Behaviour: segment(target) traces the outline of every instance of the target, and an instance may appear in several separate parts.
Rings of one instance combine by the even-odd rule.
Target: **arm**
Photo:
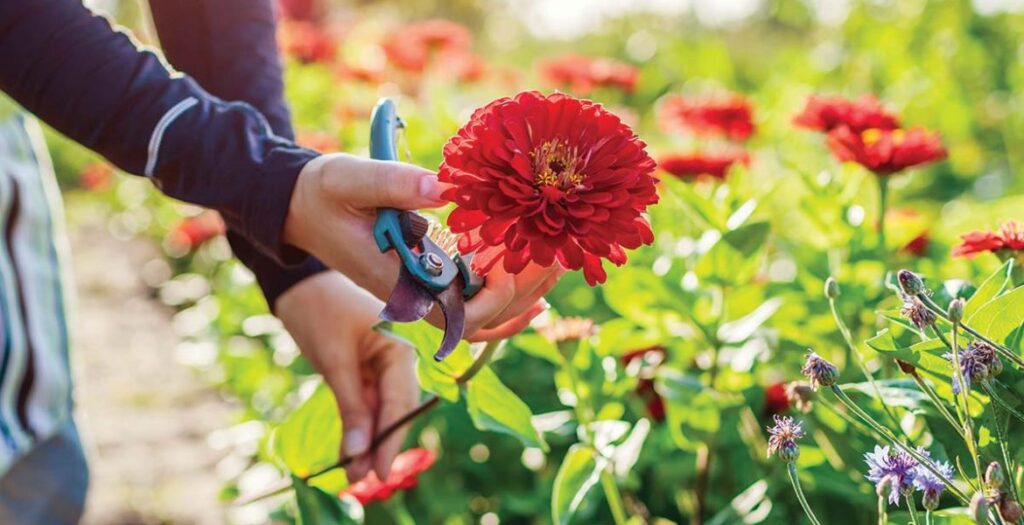
[[[107,19],[95,16],[75,0],[5,0],[0,3],[0,88],[36,115],[66,135],[101,154],[126,171],[150,177],[165,194],[220,211],[257,248],[282,260],[302,261],[304,254],[282,242],[282,230],[297,176],[302,168],[319,154],[272,134],[266,119],[248,104],[224,102],[203,90],[192,79],[169,71],[155,54],[138,49],[126,33],[113,31]]]
[[[212,94],[226,100],[235,100],[250,103],[266,117],[275,135],[291,140],[294,136],[289,113],[283,98],[282,70],[275,39],[275,23],[272,3],[268,0],[150,0],[152,14],[165,56],[173,67],[189,75]],[[275,310],[277,298],[297,283],[326,269],[320,261],[312,257],[299,266],[285,267],[258,250],[244,237],[238,234],[234,224],[229,224],[228,239],[236,256],[253,271],[271,309]]]

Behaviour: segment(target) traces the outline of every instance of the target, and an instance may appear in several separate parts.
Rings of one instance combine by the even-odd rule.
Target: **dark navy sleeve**
[[[0,2],[0,88],[34,114],[70,138],[98,152],[125,171],[149,177],[167,195],[219,211],[254,247],[281,262],[295,264],[304,262],[308,255],[282,242],[282,232],[296,178],[305,163],[320,155],[273,133],[266,118],[248,103],[223,101],[204,90],[190,77],[171,71],[155,53],[141,49],[126,33],[113,30],[108,20],[89,11],[77,0],[4,0]]]
[[[276,26],[272,0],[150,0],[151,11],[165,57],[174,68],[189,75],[208,91],[221,99],[246,102],[252,105],[266,117],[274,134],[287,139],[294,139],[289,110],[284,102],[282,69],[276,43]],[[277,298],[294,284],[327,268],[312,256],[302,265],[286,267],[259,251],[244,236],[237,234],[235,225],[230,220],[228,238],[236,256],[254,272],[272,310]]]

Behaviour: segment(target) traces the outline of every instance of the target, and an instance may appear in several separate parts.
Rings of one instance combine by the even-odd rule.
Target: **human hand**
[[[303,354],[323,377],[336,399],[344,430],[341,457],[356,457],[345,469],[352,483],[365,476],[372,467],[380,479],[385,479],[404,439],[405,429],[399,429],[367,455],[373,437],[416,407],[420,394],[415,371],[415,351],[397,340],[383,335],[372,328],[378,321],[376,314],[383,306],[381,302],[340,273],[327,271],[310,277],[296,284],[277,299],[275,311],[300,348]]]
[[[438,181],[434,172],[409,164],[374,160],[344,154],[330,154],[315,159],[306,165],[298,177],[284,228],[285,242],[310,252],[380,299],[386,300],[397,280],[401,263],[394,252],[383,254],[377,250],[372,231],[377,207],[388,207],[407,210],[437,207],[446,204],[439,196],[447,187]],[[496,266],[486,277],[486,284],[466,305],[466,336],[472,340],[489,340],[507,337],[521,330],[547,306],[541,299],[555,284],[563,271],[557,264],[547,269],[534,265],[514,276]],[[438,308],[427,319],[436,326],[444,327]],[[377,306],[370,314],[376,315],[382,308]]]

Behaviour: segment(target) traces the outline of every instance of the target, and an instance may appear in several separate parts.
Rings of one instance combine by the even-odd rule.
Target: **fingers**
[[[345,359],[324,373],[325,381],[334,393],[343,425],[343,440],[340,453],[341,457],[356,457],[346,468],[349,480],[353,482],[365,476],[371,467],[371,460],[367,457],[361,457],[370,447],[374,429],[374,416],[363,394],[359,363],[354,359]],[[340,352],[354,357],[355,352]]]
[[[508,273],[501,266],[495,266],[487,275],[484,286],[466,304],[466,333],[472,334],[482,327],[490,323],[507,308],[515,298],[516,290],[516,277]]]
[[[496,327],[481,329],[470,335],[467,339],[472,342],[486,341],[490,341],[508,338],[526,329],[529,325],[531,321],[550,307],[546,301],[541,300],[536,303],[518,316]]]
[[[358,208],[369,208],[388,207],[406,210],[435,207],[445,204],[440,195],[448,186],[438,181],[435,173],[415,165],[398,162],[381,161],[342,154],[337,154],[331,161],[324,165],[324,185],[333,196],[348,205]]]
[[[419,397],[419,389],[415,369],[415,354],[413,350],[393,341],[388,341],[389,348],[385,348],[381,355],[382,363],[378,383],[380,404],[377,421],[377,430],[378,434],[416,408]],[[393,462],[402,445],[407,429],[401,427],[378,446],[373,457],[373,469],[381,480],[387,479]]]
[[[529,308],[535,304],[554,287],[566,271],[558,264],[545,268],[537,266],[528,267],[525,271],[516,276],[516,298],[507,306],[505,310],[484,327],[490,329],[501,325],[522,314],[525,309]]]

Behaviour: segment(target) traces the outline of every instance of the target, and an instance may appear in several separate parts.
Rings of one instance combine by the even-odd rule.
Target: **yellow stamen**
[[[583,173],[577,171],[580,159],[576,148],[570,148],[566,142],[557,139],[545,143],[530,153],[535,175],[535,183],[540,186],[555,186],[565,190],[570,190],[581,184],[585,177]]]

